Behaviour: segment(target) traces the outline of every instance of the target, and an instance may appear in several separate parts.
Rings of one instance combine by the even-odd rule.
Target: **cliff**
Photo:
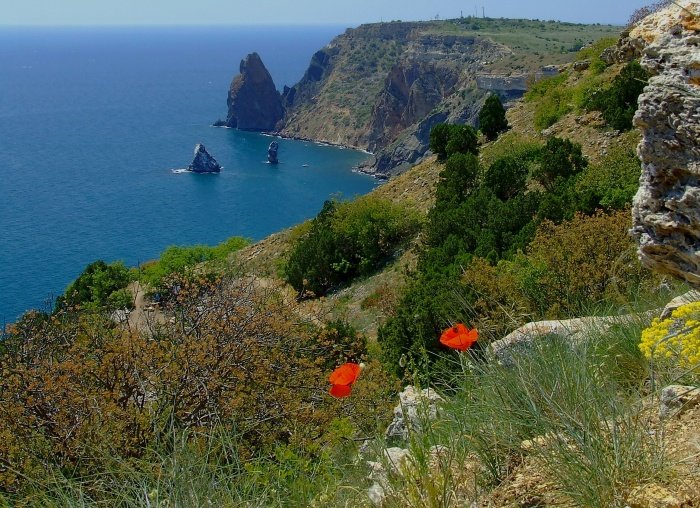
[[[272,130],[274,118],[279,118],[275,129],[283,136],[318,140],[367,150],[376,154],[361,170],[379,177],[386,177],[400,173],[425,157],[428,152],[428,136],[433,125],[443,122],[477,124],[478,111],[488,93],[497,93],[506,103],[522,96],[531,81],[556,72],[556,66],[570,61],[576,49],[603,36],[618,36],[619,27],[582,25],[567,23],[466,17],[444,21],[375,23],[349,29],[314,54],[301,80],[292,87],[284,87],[278,107],[278,95],[272,92],[271,80],[265,79],[266,93],[252,87],[249,94],[240,82],[247,82],[242,64],[241,75],[234,80],[229,97],[229,126],[243,128],[239,117],[244,116],[259,129]],[[253,111],[246,109],[245,103],[264,105],[265,121],[258,122]],[[247,112],[232,114],[231,104]]]
[[[682,279],[695,287],[700,287],[700,184],[697,179],[700,172],[700,72],[698,64],[698,44],[700,28],[700,7],[697,2],[686,0],[647,17],[630,33],[627,43],[642,49],[641,64],[653,75],[639,100],[639,106],[634,120],[643,137],[637,151],[642,163],[642,174],[633,209],[634,224],[633,231],[640,241],[639,253],[641,261],[649,267]]]
[[[251,53],[240,64],[240,73],[232,81],[227,101],[228,112],[225,124],[230,127],[238,128],[242,130],[265,131],[274,130],[277,124],[284,116],[284,112],[280,95],[276,89],[272,79],[257,53]]]

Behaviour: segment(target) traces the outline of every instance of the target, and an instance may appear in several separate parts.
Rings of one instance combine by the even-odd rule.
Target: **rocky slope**
[[[281,100],[284,116],[274,129],[268,120],[262,130],[275,130],[285,136],[317,140],[369,150],[376,155],[362,170],[383,178],[403,172],[426,155],[430,130],[434,124],[444,122],[476,124],[478,111],[487,93],[497,93],[506,101],[522,96],[530,80],[557,70],[549,64],[560,64],[571,60],[572,50],[603,36],[618,35],[617,27],[576,25],[554,22],[461,18],[447,21],[376,23],[349,29],[314,54],[302,79],[291,88],[285,86]],[[277,99],[274,94],[243,96],[233,85],[228,104],[266,104],[268,99],[277,113]],[[242,128],[240,122],[235,122],[230,107],[228,125]]]

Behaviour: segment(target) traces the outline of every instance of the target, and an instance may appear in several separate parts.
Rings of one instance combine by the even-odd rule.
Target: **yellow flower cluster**
[[[674,310],[670,318],[662,320],[658,318],[654,319],[650,327],[643,330],[641,338],[640,349],[647,358],[659,360],[666,359],[676,359],[680,366],[692,368],[700,365],[700,302],[694,302],[682,306]]]

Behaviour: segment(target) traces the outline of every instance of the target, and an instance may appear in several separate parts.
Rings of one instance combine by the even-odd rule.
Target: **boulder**
[[[688,16],[687,9],[697,9],[696,3],[685,0],[673,4],[645,18],[630,33],[630,38],[644,40],[643,57],[639,63],[653,75],[640,97],[634,123],[641,131],[643,137],[636,150],[642,163],[640,186],[633,203],[633,233],[639,241],[639,256],[642,263],[651,269],[684,280],[694,287],[700,287],[700,67],[698,63],[698,28]]]
[[[700,389],[692,386],[674,385],[666,386],[662,391],[659,412],[660,416],[665,417],[674,416],[678,416],[683,412],[699,404],[700,404]]]
[[[284,116],[284,110],[281,96],[277,90],[271,77],[257,53],[250,53],[240,64],[240,74],[233,79],[228,96],[228,113],[226,121],[227,126],[243,130],[258,131],[272,131]]]
[[[192,162],[188,167],[189,170],[196,173],[217,173],[221,171],[222,167],[207,151],[203,144],[197,144],[194,151],[194,158]]]
[[[437,404],[444,399],[434,391],[429,388],[418,390],[412,386],[407,386],[399,395],[400,403],[394,408],[393,415],[393,419],[387,429],[386,434],[386,438],[398,437],[406,440],[409,436],[409,432],[415,431],[419,432],[426,423],[437,418]]]
[[[278,155],[279,145],[276,141],[272,141],[269,146],[268,151],[268,162],[271,164],[276,164],[279,162],[278,159]]]

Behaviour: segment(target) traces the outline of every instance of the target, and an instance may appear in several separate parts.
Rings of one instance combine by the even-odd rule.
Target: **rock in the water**
[[[279,145],[276,141],[272,141],[269,146],[268,151],[268,162],[272,164],[276,164],[279,162],[278,159],[278,155]]]
[[[633,122],[642,132],[643,138],[636,150],[642,162],[640,186],[633,203],[633,234],[640,240],[639,257],[643,264],[661,273],[665,273],[684,280],[696,288],[700,288],[700,67],[698,63],[698,42],[700,34],[688,14],[688,9],[697,9],[697,3],[686,0],[676,2],[644,19],[630,34],[631,38],[644,40],[646,44],[640,64],[653,75],[641,96]]]
[[[226,122],[228,126],[243,130],[262,131],[272,131],[284,116],[281,96],[277,90],[271,77],[257,53],[250,53],[240,64],[240,74],[233,79],[228,96],[228,113]]]
[[[433,420],[437,417],[437,404],[444,399],[433,390],[427,387],[421,391],[417,390],[412,386],[407,386],[399,395],[400,402],[394,409],[394,416],[392,421],[388,427],[386,433],[386,438],[397,437],[408,439],[410,431],[420,431],[428,421]]]
[[[203,144],[197,144],[195,148],[193,161],[188,167],[189,170],[197,173],[217,173],[221,171],[222,167],[207,151]]]

